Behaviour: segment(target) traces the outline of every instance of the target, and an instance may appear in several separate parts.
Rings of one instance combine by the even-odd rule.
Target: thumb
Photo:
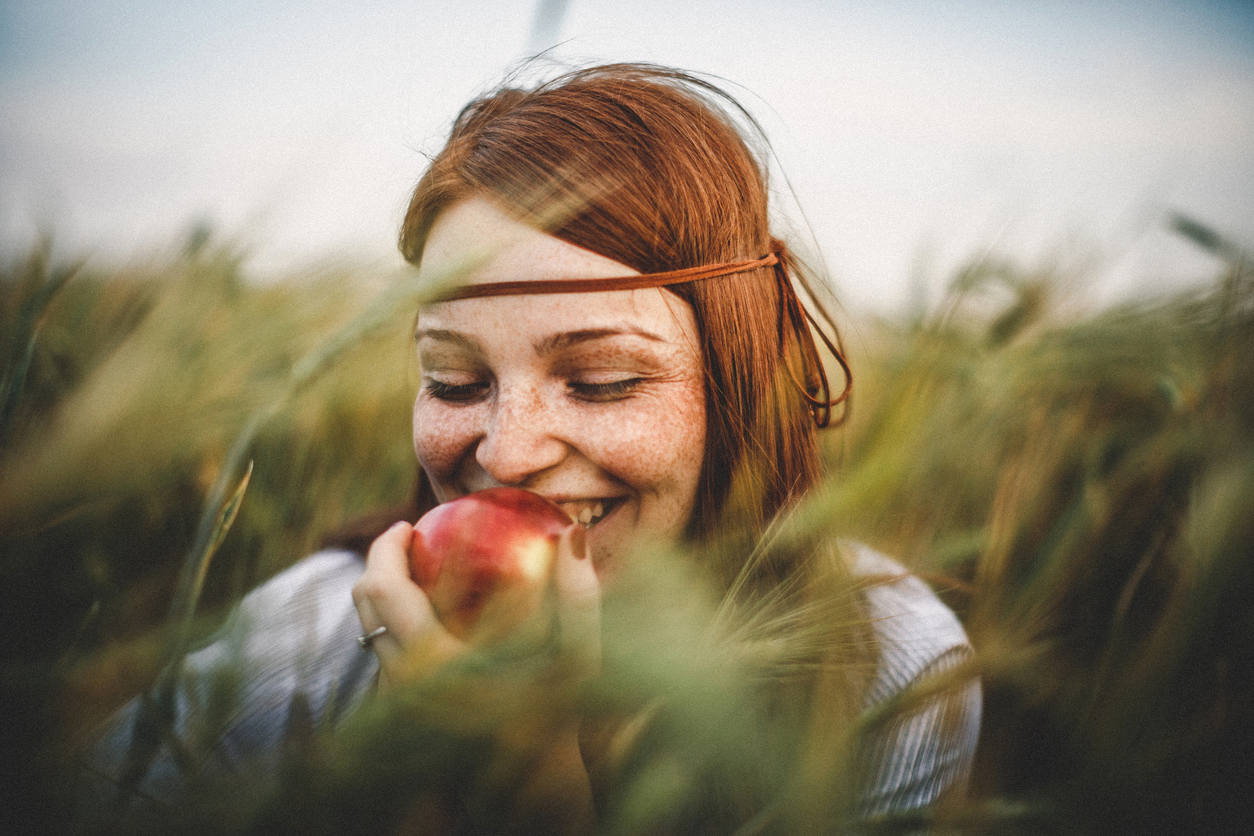
[[[601,594],[599,582],[588,553],[583,525],[576,523],[566,529],[559,540],[554,575],[557,597],[558,646],[560,654],[591,674],[599,668],[601,655]]]

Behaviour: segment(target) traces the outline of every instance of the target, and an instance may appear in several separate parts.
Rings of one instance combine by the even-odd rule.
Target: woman
[[[763,555],[756,547],[768,527],[819,482],[820,460],[816,433],[848,395],[851,379],[837,344],[810,327],[792,282],[802,280],[792,256],[770,233],[764,166],[749,149],[730,113],[753,122],[718,88],[677,71],[638,65],[613,65],[574,72],[531,90],[504,89],[469,104],[415,190],[401,233],[401,249],[433,289],[416,320],[422,384],[414,406],[414,445],[422,471],[413,518],[432,504],[498,485],[519,486],[549,497],[579,520],[563,537],[554,573],[563,630],[583,651],[596,652],[600,595],[648,544],[689,548],[724,595],[751,603],[787,587],[795,613],[808,613],[815,642],[805,677],[781,687],[781,704],[800,705],[809,731],[797,760],[821,796],[825,771],[840,769],[836,742],[861,710],[961,661],[970,651],[957,621],[927,589],[891,562],[859,547]],[[364,571],[352,551],[328,551],[308,559],[248,596],[239,612],[236,646],[265,671],[248,684],[253,708],[210,736],[226,764],[279,744],[294,693],[308,694],[301,710],[315,717],[360,699],[376,673],[382,689],[422,680],[467,652],[440,624],[406,570],[411,527],[402,520],[381,533],[370,547]],[[963,782],[970,765],[979,715],[978,685],[940,696],[871,737],[858,761],[858,816],[918,807]],[[593,819],[588,770],[595,760],[577,725],[559,729],[540,763],[545,794],[557,798],[564,824],[578,830]],[[177,791],[179,778],[162,754],[143,780],[144,792],[160,797]],[[813,335],[817,333],[845,373],[844,390],[833,398]],[[188,659],[192,671],[209,669],[227,654],[225,640]],[[295,682],[294,659],[303,653],[316,677]],[[850,574],[880,578],[857,591]],[[123,718],[114,734],[125,737],[135,721]],[[367,655],[352,648],[358,625]],[[119,763],[97,767],[116,776]]]

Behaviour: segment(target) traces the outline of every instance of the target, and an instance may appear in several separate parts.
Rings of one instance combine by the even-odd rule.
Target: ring
[[[357,642],[363,650],[369,650],[373,644],[374,640],[388,632],[386,626],[381,626],[371,631],[356,638]]]

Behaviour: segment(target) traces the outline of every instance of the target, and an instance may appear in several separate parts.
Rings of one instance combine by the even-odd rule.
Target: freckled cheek
[[[694,491],[704,457],[705,427],[705,413],[702,393],[698,392],[697,397],[685,397],[659,402],[617,424],[604,435],[603,465],[621,479],[646,493],[661,494],[674,498],[677,492],[686,493]]]
[[[479,423],[468,409],[453,410],[424,400],[420,397],[415,403],[413,415],[413,439],[415,452],[419,462],[432,478],[441,481],[450,479],[466,456],[473,452],[473,444],[478,435],[474,429]]]

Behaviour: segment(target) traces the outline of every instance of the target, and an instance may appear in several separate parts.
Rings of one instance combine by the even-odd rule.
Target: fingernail
[[[407,524],[405,520],[401,520],[394,523],[389,527],[388,531],[394,530],[402,526]]]

